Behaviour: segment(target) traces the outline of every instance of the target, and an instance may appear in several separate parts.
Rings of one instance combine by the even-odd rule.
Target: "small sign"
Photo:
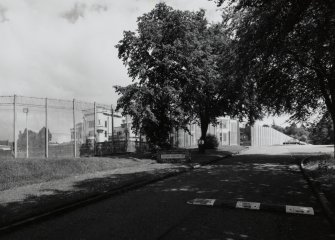
[[[314,215],[314,209],[312,207],[308,207],[294,206],[286,205],[286,213],[302,214],[313,215]]]
[[[260,209],[260,203],[256,202],[249,202],[237,201],[236,206],[236,208],[241,208],[245,209],[258,210]]]
[[[199,198],[186,202],[189,204],[198,205],[213,206],[216,200],[217,199],[200,199]]]
[[[161,154],[161,159],[183,159],[185,158],[185,154]]]

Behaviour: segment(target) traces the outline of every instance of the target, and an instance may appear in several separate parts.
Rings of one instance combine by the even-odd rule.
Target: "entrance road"
[[[237,239],[267,239],[335,239],[335,235],[324,215],[317,200],[313,195],[297,166],[297,161],[288,155],[254,155],[241,155],[224,159],[214,164],[206,166],[182,175],[159,182],[73,211],[46,221],[29,225],[16,231],[0,237],[2,239],[137,239],[224,239],[228,240]],[[244,210],[223,208],[215,208],[187,205],[187,201],[195,198],[216,198],[231,201],[240,200],[274,204],[309,206],[315,208],[316,216],[293,215],[282,213]]]

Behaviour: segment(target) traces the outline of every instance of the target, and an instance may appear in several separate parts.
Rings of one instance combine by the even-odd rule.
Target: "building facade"
[[[240,121],[228,118],[220,117],[217,120],[217,126],[211,125],[208,128],[207,134],[210,134],[216,136],[220,147],[225,146],[236,145],[240,145],[240,139],[239,122]],[[198,141],[201,136],[201,129],[199,125],[195,124],[190,124],[188,127],[190,131],[190,134],[183,130],[174,131],[171,135],[171,140],[174,146],[182,148],[194,148],[198,147]]]
[[[83,117],[82,122],[76,123],[76,133],[74,133],[74,129],[71,127],[71,141],[75,141],[74,140],[76,134],[76,141],[78,144],[82,144],[88,141],[93,142],[95,138],[97,143],[108,142],[112,141],[112,138],[117,141],[136,141],[139,137],[131,131],[131,126],[132,126],[130,117],[124,117],[114,112],[112,114],[112,110],[101,107],[97,107],[94,114],[94,110],[86,111],[83,113]]]

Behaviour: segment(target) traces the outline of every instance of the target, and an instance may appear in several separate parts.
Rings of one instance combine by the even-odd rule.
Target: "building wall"
[[[227,118],[219,117],[217,119],[218,123],[216,126],[210,125],[208,128],[207,134],[215,135],[219,143],[219,148],[220,146],[235,145],[240,145],[239,138],[240,140],[239,133],[239,121]],[[171,137],[174,145],[178,147],[185,148],[194,148],[198,147],[198,141],[201,136],[201,129],[199,125],[195,124],[191,124],[187,127],[190,131],[190,134],[183,130],[179,130],[173,133]]]
[[[134,140],[138,138],[131,130],[131,118],[124,118],[114,113],[114,124],[112,122],[111,110],[106,109],[97,107],[96,110],[96,120],[94,125],[94,111],[90,110],[85,112],[83,118],[82,122],[76,124],[76,139],[78,143],[83,143],[87,140],[93,141],[95,137],[96,142],[102,142],[111,141],[112,137],[113,125],[114,125],[114,139],[123,140],[127,139],[130,140]],[[71,132],[71,140],[74,141],[74,131],[72,127]],[[93,133],[95,128],[95,134]]]
[[[264,146],[277,145],[281,145],[285,142],[294,140],[293,138],[282,133],[270,127],[266,127],[255,125],[251,127],[251,146]]]

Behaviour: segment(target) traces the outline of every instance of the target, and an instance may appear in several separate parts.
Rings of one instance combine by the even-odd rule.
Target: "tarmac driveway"
[[[241,239],[335,239],[335,234],[323,214],[319,204],[309,188],[298,167],[296,159],[289,155],[267,155],[254,153],[250,155],[246,154],[224,159],[214,164],[202,167],[193,171],[102,201],[54,218],[27,226],[4,236],[0,239],[224,239],[228,240]],[[313,207],[316,212],[316,216],[298,215],[267,211],[256,211],[225,208],[213,208],[186,204],[187,201],[195,198],[213,198],[231,201],[242,200],[273,204],[293,205]]]

